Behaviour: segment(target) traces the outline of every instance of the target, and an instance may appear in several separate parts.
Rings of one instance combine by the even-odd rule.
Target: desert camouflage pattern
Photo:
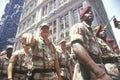
[[[70,32],[71,42],[78,40],[79,40],[84,47],[85,49],[86,47],[87,51],[93,55],[97,56],[102,54],[98,43],[95,36],[93,34],[91,27],[89,26],[84,22],[80,23],[78,23],[72,26],[74,27],[71,27]]]
[[[63,76],[68,79],[70,78],[70,74],[68,68],[69,63],[70,65],[70,55],[68,54],[71,54],[67,51],[68,50],[64,51],[59,47],[57,47],[58,57],[59,55],[58,59],[59,58],[60,67],[61,71],[61,76]]]
[[[33,69],[54,69],[54,62],[57,58],[57,56],[56,49],[55,49],[53,44],[52,44],[50,41],[48,46],[44,41],[42,37],[38,37],[40,38],[37,38],[34,46],[32,46],[32,49],[31,47],[33,54],[33,59],[32,57],[33,63]],[[36,73],[35,75],[35,79],[38,80],[56,80],[56,74],[53,70],[53,72],[43,73],[45,72],[41,73]]]

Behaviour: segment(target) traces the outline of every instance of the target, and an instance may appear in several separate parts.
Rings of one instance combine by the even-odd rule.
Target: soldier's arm
[[[13,55],[13,57],[12,55],[7,69],[8,77],[9,80],[12,80],[12,74],[14,65],[16,60],[17,60],[17,56],[15,55]]]
[[[70,63],[68,64],[69,68],[70,78],[72,80],[72,75],[73,77],[72,71],[72,67]]]
[[[33,46],[35,44],[36,40],[33,35],[32,33],[24,33],[22,36],[22,42],[23,40],[25,44],[28,45]]]
[[[103,71],[105,70],[103,70],[99,67],[97,65],[91,58],[88,54],[88,53],[84,47],[79,43],[78,42],[74,42],[73,44],[72,42],[72,47],[74,52],[75,52],[76,55],[77,53],[78,58],[81,62],[83,64],[91,71],[95,74],[98,79],[103,80],[111,80],[111,78]]]
[[[58,59],[56,59],[54,63],[57,75],[58,75],[58,80],[62,80],[61,77],[60,73],[60,69]]]

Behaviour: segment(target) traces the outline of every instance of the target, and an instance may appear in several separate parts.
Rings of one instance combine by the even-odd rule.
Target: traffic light
[[[120,29],[120,21],[119,21],[115,18],[113,19],[114,25],[115,27],[119,29]]]

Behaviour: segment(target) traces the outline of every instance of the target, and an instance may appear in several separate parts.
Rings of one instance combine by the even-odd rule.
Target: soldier
[[[72,80],[72,71],[70,61],[70,52],[67,50],[66,41],[67,40],[63,39],[59,42],[58,48],[57,46],[57,51],[59,56],[59,60],[61,73],[62,80]]]
[[[6,49],[7,57],[10,59],[11,56],[13,51],[13,46],[12,45],[8,45]]]
[[[33,58],[33,70],[32,72],[34,79],[45,80],[56,80],[56,74],[57,72],[58,80],[61,80],[60,71],[58,59],[58,57],[54,46],[50,40],[48,39],[49,35],[49,27],[48,23],[43,23],[42,25],[41,23],[41,28],[39,30],[39,37],[36,37],[34,36],[30,33],[26,33],[24,34],[25,44],[29,45],[30,47],[31,45],[31,49],[34,54],[32,60]]]
[[[9,58],[10,58],[13,50],[13,46],[11,45],[7,45],[6,50],[2,51],[0,57],[0,77],[6,78],[7,76],[7,67],[9,62]]]
[[[115,55],[112,48],[108,45],[106,41],[105,41],[107,36],[105,32],[105,28],[101,26],[99,26],[96,32],[97,40],[99,44],[103,54],[102,55],[102,60],[105,65],[106,69],[108,73],[112,78],[114,80],[118,80],[120,75],[119,74],[118,67],[116,63],[116,61],[117,63],[119,58],[120,57],[116,56]],[[110,42],[111,41],[112,43],[113,39],[106,39]]]
[[[106,70],[107,68],[108,73],[112,78],[114,80],[119,80],[120,78],[120,66],[119,61],[120,63],[120,59],[119,55],[120,57],[119,52],[119,50],[117,45],[113,45],[114,56],[114,60],[115,59],[116,56],[118,59],[118,63],[117,61],[113,63],[109,63],[105,64]],[[109,61],[113,61],[113,60],[109,60]]]
[[[105,41],[107,36],[106,31],[106,27],[102,27],[101,25],[97,27],[96,34],[95,33],[96,37],[98,37]]]
[[[18,77],[18,79],[23,80],[25,80],[25,69],[24,71],[23,69],[24,73],[23,71],[22,73],[22,68],[26,68],[28,71],[30,68],[30,71],[33,65],[32,58],[33,53],[32,55],[32,52],[30,50],[30,46],[25,44],[25,39],[23,38],[24,36],[23,34],[22,39],[22,43],[23,49],[16,51],[13,53],[10,59],[10,63],[9,63],[8,67],[7,71],[8,69],[8,80],[14,80],[13,77],[15,75],[15,74],[14,72],[14,74],[13,76],[13,73],[12,75],[13,69],[14,71],[15,72],[16,72],[13,68],[14,68],[15,63],[17,62],[18,66],[16,66],[20,68],[15,70],[19,71],[17,74],[18,75],[16,79],[15,77],[15,80],[17,79]],[[22,75],[20,75],[21,72]]]
[[[13,48],[13,46],[11,45],[7,45],[6,50],[2,51],[0,54],[0,56],[6,55],[8,59],[9,58],[10,58],[12,54]]]
[[[106,74],[104,66],[101,61],[101,54],[102,54],[98,43],[95,38],[91,28],[90,26],[91,26],[93,19],[93,15],[91,9],[91,7],[89,6],[85,8],[80,15],[81,21],[82,21],[81,23],[77,23],[71,27],[70,32],[71,40],[71,44],[73,51],[77,56],[80,64],[80,68],[82,76],[83,76],[83,80],[111,80],[111,78]]]
[[[114,55],[114,53],[112,49],[108,44],[106,41],[106,39],[107,35],[105,31],[106,29],[107,28],[100,26],[99,25],[97,31],[96,29],[96,34],[97,40],[102,51],[102,58],[109,57],[113,57]]]

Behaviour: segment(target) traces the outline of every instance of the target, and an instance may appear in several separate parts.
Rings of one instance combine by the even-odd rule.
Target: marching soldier
[[[96,33],[97,40],[102,51],[102,56],[103,58],[108,57],[113,57],[114,55],[112,48],[110,47],[106,41],[106,37],[107,37],[105,30],[107,29],[101,26],[98,26],[98,30],[97,28]]]
[[[118,57],[120,56],[115,56],[115,54],[112,48],[111,49],[111,45],[108,45],[108,42],[111,43],[115,40],[111,39],[107,39],[107,43],[106,40],[106,38],[107,36],[105,32],[106,28],[101,26],[99,26],[96,32],[96,34],[97,40],[99,44],[102,51],[102,60],[105,65],[106,68],[108,73],[112,78],[114,80],[118,80],[119,78],[119,73],[118,68],[116,62],[118,62]]]
[[[17,80],[25,80],[25,76],[27,72],[27,70],[31,70],[33,66],[32,57],[33,54],[30,50],[30,46],[25,44],[25,39],[23,38],[24,36],[23,34],[22,39],[22,45],[23,49],[16,51],[13,53],[10,59],[10,62],[8,66],[8,80],[14,80],[15,78],[15,80],[19,79]],[[19,65],[15,66],[15,63]],[[14,79],[12,78],[14,77]],[[16,75],[18,76],[15,76]]]
[[[70,30],[71,42],[71,44],[73,51],[77,56],[80,64],[80,68],[82,76],[83,76],[83,80],[111,80],[111,78],[107,75],[109,74],[106,74],[104,66],[102,63],[101,58],[101,54],[102,54],[98,43],[95,38],[91,28],[90,26],[91,26],[93,19],[93,15],[91,9],[91,7],[86,7],[82,12],[80,15],[80,17],[82,21],[81,23],[78,23],[72,26]]]
[[[67,49],[66,42],[66,40],[65,39],[61,40],[58,44],[57,51],[59,56],[59,60],[61,73],[62,80],[72,80],[72,72],[70,60],[70,53]]]
[[[119,80],[120,78],[120,63],[119,65],[120,59],[119,50],[117,45],[113,45],[112,49],[113,48],[113,49],[114,50],[110,49],[115,52],[112,53],[114,54],[113,59],[107,61],[111,62],[113,63],[109,63],[105,64],[105,66],[109,75],[111,76],[113,80]],[[116,57],[117,61],[115,59]]]
[[[11,55],[13,50],[13,46],[11,45],[7,45],[6,50],[2,51],[0,57],[0,77],[4,78],[4,80],[7,76],[7,68],[9,61],[9,59]]]
[[[37,37],[37,38],[30,33],[26,33],[24,34],[25,44],[30,46],[33,53],[32,61],[33,61],[32,79],[32,80],[36,79],[35,80],[37,79],[42,80],[56,80],[56,78],[57,76],[58,80],[61,80],[60,71],[58,59],[58,55],[57,54],[54,46],[50,40],[48,39],[49,33],[49,25],[47,23],[43,23],[42,25],[41,23],[41,28],[39,30],[39,37]]]

